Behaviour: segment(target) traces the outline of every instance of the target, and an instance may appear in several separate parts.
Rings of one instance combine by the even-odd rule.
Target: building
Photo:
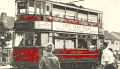
[[[117,35],[116,33],[111,33],[107,31],[104,31],[105,41],[109,43],[109,46],[115,50],[119,50],[120,46],[119,48],[120,44],[120,40]]]
[[[111,34],[117,38],[118,40],[119,38],[119,40],[115,41],[114,44],[115,47],[117,51],[118,57],[118,63],[120,63],[120,37],[120,33],[118,32],[112,32]]]
[[[114,49],[119,51],[120,49],[120,33],[118,32],[112,32],[111,34],[116,38],[118,39],[114,41],[114,45],[116,49]]]
[[[10,63],[11,59],[12,45],[12,33],[14,25],[14,21],[15,21],[14,17],[7,16],[7,13],[3,12],[2,12],[0,16],[0,42],[1,52],[0,53],[2,57],[0,59],[0,63],[4,64],[9,63]]]

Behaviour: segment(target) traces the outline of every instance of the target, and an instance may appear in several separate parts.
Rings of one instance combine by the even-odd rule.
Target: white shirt
[[[101,59],[101,64],[106,65],[105,61],[106,62],[107,60],[108,64],[110,64],[115,62],[115,58],[112,51],[111,51],[107,48],[103,50],[103,53]]]

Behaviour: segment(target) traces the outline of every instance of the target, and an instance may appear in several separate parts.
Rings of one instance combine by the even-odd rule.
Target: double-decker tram
[[[69,69],[67,68],[74,69],[80,68],[89,69],[95,69],[97,64],[99,63],[99,58],[100,54],[99,51],[99,47],[100,41],[102,41],[102,22],[102,12],[100,11],[95,10],[86,8],[72,4],[56,2],[51,1],[47,0],[16,0],[17,16],[16,14],[17,19],[15,23],[15,27],[14,30],[15,30],[14,34],[13,47],[14,45],[13,52],[13,60],[15,65],[19,68],[39,69],[39,63],[40,59],[43,54],[43,52],[42,54],[43,49],[47,43],[52,42],[55,46],[54,45],[55,50],[54,52],[59,58],[61,64],[61,68],[64,69]]]

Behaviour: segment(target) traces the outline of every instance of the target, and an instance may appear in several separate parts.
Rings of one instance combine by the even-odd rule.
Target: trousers
[[[115,68],[113,64],[108,64],[103,68],[106,69],[117,69],[116,66]]]

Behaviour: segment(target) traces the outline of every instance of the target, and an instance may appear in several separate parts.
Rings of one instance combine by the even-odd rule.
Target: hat
[[[55,45],[52,43],[48,43],[46,46],[46,47],[50,45],[53,47]]]
[[[52,47],[52,51],[54,51],[54,44],[53,43],[49,43],[45,46],[46,48],[51,45]]]

